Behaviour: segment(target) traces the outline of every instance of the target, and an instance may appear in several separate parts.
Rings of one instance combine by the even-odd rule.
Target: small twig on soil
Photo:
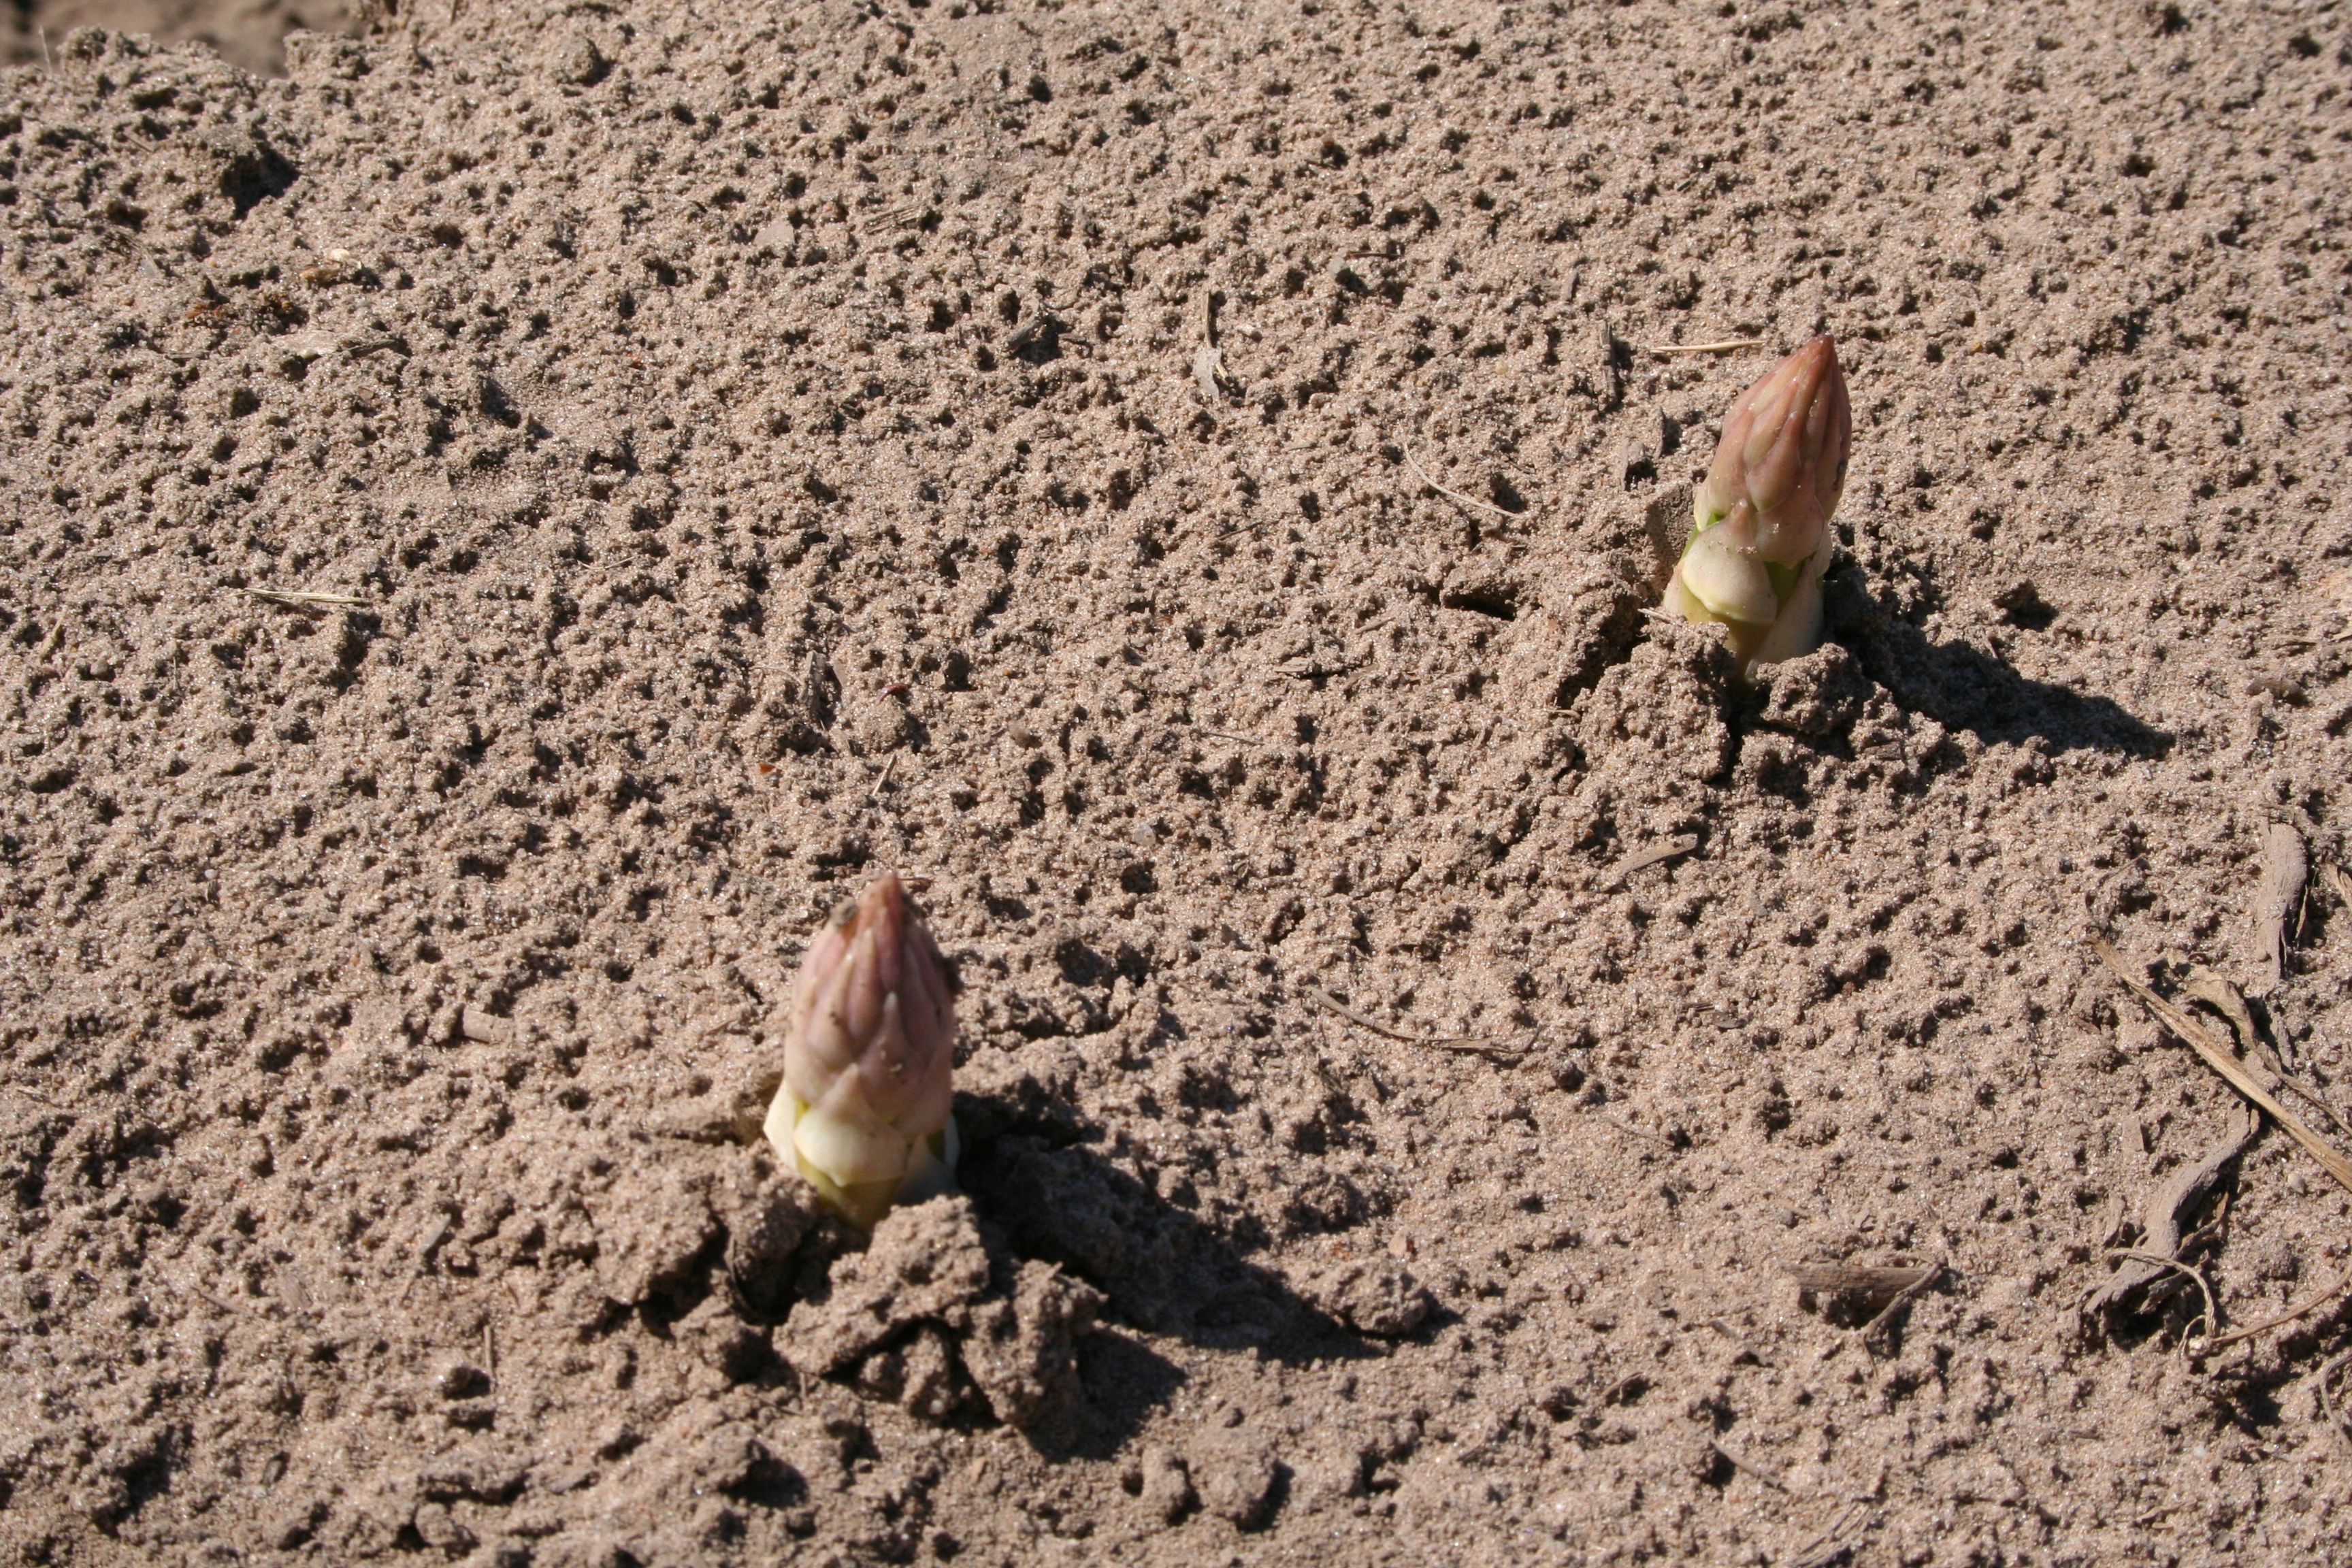
[[[2229,1333],[2207,1340],[2197,1351],[2198,1355],[2209,1355],[2229,1346],[2295,1321],[2334,1300],[2352,1280],[2352,1274],[2339,1278],[2305,1304],[2258,1323],[2234,1330]]]
[[[2128,1207],[2120,1194],[2112,1196],[2103,1211],[2100,1226],[2090,1239],[2090,1244],[2095,1247],[2104,1248],[2116,1240],[2123,1233]]]
[[[1639,1386],[1645,1389],[1649,1381],[1644,1373],[1636,1372],[1625,1375],[1611,1384],[1597,1395],[1595,1401],[1596,1405],[1605,1407],[1616,1402],[1621,1395]]]
[[[0,1086],[0,1089],[55,1112],[68,1113],[66,1108],[53,1101],[12,1086]]]
[[[1527,1054],[1527,1046],[1511,1047],[1498,1043],[1504,1037],[1486,1036],[1462,1037],[1423,1037],[1397,1030],[1351,1008],[1318,986],[1303,985],[1300,990],[1309,999],[1357,1025],[1384,1037],[1399,1042],[1479,1055],[1505,1064]]]
[[[1050,311],[1041,311],[1028,317],[1014,327],[1004,342],[1004,348],[1007,353],[1016,353],[1050,330],[1058,332],[1066,332],[1066,325]]]
[[[883,788],[887,785],[895,768],[898,754],[894,752],[886,761],[885,766],[870,788],[866,799],[866,805],[870,806],[876,804]]]
[[[1780,1477],[1726,1446],[1717,1438],[1710,1437],[1709,1442],[1714,1451],[1738,1469],[1748,1474],[1762,1484],[1785,1494],[1791,1490]]]
[[[2218,1327],[2218,1307],[2210,1288],[2200,1269],[2162,1254],[2141,1248],[2109,1248],[2102,1255],[2105,1259],[2136,1259],[2181,1275],[2196,1284],[2205,1303],[2203,1317],[2209,1333]],[[2196,1336],[2184,1331],[2182,1343]]]
[[[245,1310],[201,1287],[175,1279],[165,1279],[160,1281],[164,1289],[208,1304],[219,1311],[231,1316],[243,1316]]]
[[[1865,1349],[1871,1348],[1883,1325],[1889,1324],[1894,1315],[1942,1277],[1948,1266],[1940,1257],[1933,1265],[1928,1266],[1918,1279],[1899,1290],[1862,1330],[1861,1338]]]
[[[1492,502],[1482,500],[1441,484],[1429,474],[1413,456],[1409,446],[1400,437],[1398,444],[1405,466],[1424,484],[1443,496],[1463,505],[1483,510],[1494,515],[1515,519],[1525,516],[1525,512],[1516,512]]]
[[[2347,1124],[2329,1102],[2294,1075],[2256,1026],[2252,1012],[2238,987],[2225,977],[2202,965],[2191,965],[2184,978],[2180,994],[2189,1000],[2203,1002],[2224,1016],[2238,1040],[2241,1057],[2251,1061],[2257,1079],[2266,1089],[2288,1089],[2321,1113],[2340,1132]]]
[[[1723,353],[1767,347],[1766,339],[1737,339],[1694,344],[1655,344],[1647,346],[1646,352],[1657,355]]]
[[[2315,1375],[2316,1396],[2320,1413],[2325,1423],[2352,1442],[2352,1434],[2336,1415],[2329,1394],[2329,1387],[2337,1370],[2352,1363],[2352,1350],[2338,1353],[2322,1365]]]
[[[2252,1058],[2276,1077],[2279,1064],[2258,1032],[2250,1008],[2239,988],[2225,977],[2201,964],[2192,964],[2184,975],[2179,994],[2188,1000],[2202,1002],[2222,1015],[2236,1036],[2240,1056]]]
[[[2253,909],[2254,959],[2267,972],[2262,989],[2265,994],[2282,984],[2287,978],[2291,931],[2298,918],[2307,880],[2308,858],[2302,836],[2291,824],[2274,822],[2265,832],[2261,849],[2261,877]]]
[[[370,604],[365,599],[351,595],[247,587],[237,590],[250,596],[298,608],[368,608]]]
[[[1857,1502],[1842,1510],[1817,1536],[1789,1559],[1787,1568],[1829,1568],[1854,1552],[1862,1544],[1861,1537],[1869,1523],[1869,1508]]]
[[[495,1378],[497,1371],[497,1352],[492,1321],[487,1315],[482,1324],[483,1351],[486,1372]]]
[[[1207,401],[1213,404],[1230,403],[1226,388],[1231,379],[1225,371],[1219,350],[1212,341],[1202,344],[1195,355],[1192,368],[1194,379]]]
[[[2205,1237],[2204,1231],[2184,1237],[2184,1219],[2205,1203],[2226,1167],[2240,1156],[2260,1131],[2261,1118],[2252,1108],[2241,1106],[2239,1121],[2196,1161],[2182,1166],[2148,1196],[2141,1215],[2142,1250],[2174,1258],[2182,1257]],[[2161,1271],[2143,1264],[2126,1264],[2088,1295],[2082,1307],[2087,1313],[2120,1304],[2132,1291],[2140,1289],[2158,1278]]]
[[[1612,890],[1639,870],[1688,854],[1697,847],[1699,841],[1697,835],[1682,835],[1630,853],[1619,861],[1604,877],[1597,890],[1603,891]]]
[[[2226,1189],[2217,1197],[2213,1217],[2180,1240],[2171,1255],[2184,1258],[2193,1256],[2209,1246],[2218,1247],[2228,1225],[2231,1208],[2230,1193]],[[2247,1113],[2250,1121],[2259,1121],[2250,1109]]]
[[[2312,1154],[2348,1191],[2352,1191],[2352,1164],[2299,1117],[2263,1089],[2236,1059],[2226,1051],[2196,1019],[2129,975],[2115,948],[2095,932],[2090,939],[2095,952],[2161,1025],[2183,1041],[2244,1097],[2261,1108]]]
[[[1921,1288],[1941,1271],[1941,1264],[1930,1267],[1885,1267],[1836,1264],[1792,1265],[1786,1269],[1803,1291],[1820,1294],[1855,1292],[1867,1296],[1888,1296]]]

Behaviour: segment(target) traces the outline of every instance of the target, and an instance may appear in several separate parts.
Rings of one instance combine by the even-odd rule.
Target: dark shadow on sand
[[[1064,1114],[1035,1117],[1012,1100],[958,1095],[956,1113],[966,1140],[959,1176],[985,1217],[1003,1227],[1020,1253],[1061,1264],[1105,1292],[1116,1314],[1139,1327],[1206,1348],[1251,1351],[1286,1363],[1376,1354],[1368,1343],[1298,1297],[1281,1279],[1249,1262],[1229,1242],[1189,1212],[1160,1198],[1129,1172],[1105,1157]]]
[[[1859,571],[1849,563],[1833,570],[1824,581],[1830,635],[1853,651],[1864,672],[1906,708],[1955,730],[1967,730],[1989,743],[2016,743],[2039,737],[2056,752],[2091,750],[2154,759],[2166,755],[2176,738],[2136,718],[2112,700],[2025,677],[1993,654],[1965,643],[1937,643],[1871,594]]]
[[[1095,1148],[1071,1112],[1026,1083],[1009,1095],[957,1097],[956,1114],[964,1142],[959,1179],[987,1221],[1002,1228],[1018,1254],[1056,1263],[1104,1292],[1112,1321],[1079,1342],[1080,1367],[1093,1418],[1031,1435],[1043,1449],[1076,1455],[1115,1452],[1181,1384],[1185,1374],[1140,1339],[1119,1331],[1120,1323],[1205,1348],[1250,1352],[1287,1364],[1377,1356],[1379,1350],[1300,1298],[1282,1279],[1254,1265],[1192,1214],[1166,1202]]]

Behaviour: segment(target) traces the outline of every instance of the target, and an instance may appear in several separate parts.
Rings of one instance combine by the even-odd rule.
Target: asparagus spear
[[[1728,626],[1730,648],[1748,666],[1801,657],[1818,646],[1822,629],[1821,576],[1829,556],[1828,524],[1842,494],[1851,444],[1851,413],[1845,382],[1830,336],[1823,333],[1790,355],[1748,389],[1731,409],[1706,479],[1696,493],[1694,528],[1666,592],[1666,607],[1694,622],[1719,622]]]
[[[867,1230],[896,1203],[917,1202],[952,1189],[957,1144],[950,1108],[955,1021],[949,977],[934,942],[895,874],[886,874],[836,911],[805,954],[797,981],[782,1084],[764,1123],[768,1139],[834,1209]]]

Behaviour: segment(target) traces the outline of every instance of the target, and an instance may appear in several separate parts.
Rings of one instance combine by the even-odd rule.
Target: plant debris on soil
[[[2347,397],[2352,18],[2325,5],[1391,5],[511,3],[378,5],[278,44],[284,7],[173,11],[182,34],[264,26],[253,77],[204,48],[28,19],[0,110],[0,1562],[50,1564],[1333,1563],[1852,1564],[2329,1562],[2352,1504],[2352,1196],[2315,1162],[2352,1103],[2344,792],[2352,774],[2352,411]],[[887,868],[908,879],[960,980],[961,1190],[851,1232],[761,1143],[795,964],[833,906]],[[1724,410],[1777,355],[1832,331],[1853,395],[1854,442],[1820,651],[1742,679],[1717,633],[1654,615]]]

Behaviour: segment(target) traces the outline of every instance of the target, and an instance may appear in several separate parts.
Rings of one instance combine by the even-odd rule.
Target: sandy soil
[[[280,81],[131,37],[56,31],[0,105],[0,689],[7,705],[0,792],[0,1562],[36,1563],[2327,1563],[2351,1503],[2347,1194],[2273,1126],[2241,1152],[2237,1100],[2095,963],[2095,931],[2168,995],[2214,972],[2247,989],[2262,1051],[2324,1102],[2352,1103],[2352,939],[2331,890],[2352,759],[2346,304],[2352,31],[2321,4],[1373,5],[512,4],[390,10],[368,38],[294,37]],[[909,873],[962,977],[964,1196],[895,1215],[861,1252],[751,1142],[801,942],[878,867]],[[1828,649],[1746,689],[1709,636],[1647,617],[1722,410],[1779,351],[1836,332],[1857,422]],[[2195,1290],[2080,1305],[2177,1218],[2226,1328],[2298,1320],[2188,1355]],[[2283,979],[2257,941],[2261,845],[2283,822],[2311,858]],[[1806,1287],[1817,1265],[1932,1268],[1907,1298]]]
[[[141,33],[167,42],[199,42],[234,65],[262,74],[283,75],[285,63],[281,39],[290,31],[304,29],[351,34],[362,31],[367,17],[384,11],[379,0],[16,0],[0,12],[0,63],[56,63],[57,48],[74,29],[89,26]]]

